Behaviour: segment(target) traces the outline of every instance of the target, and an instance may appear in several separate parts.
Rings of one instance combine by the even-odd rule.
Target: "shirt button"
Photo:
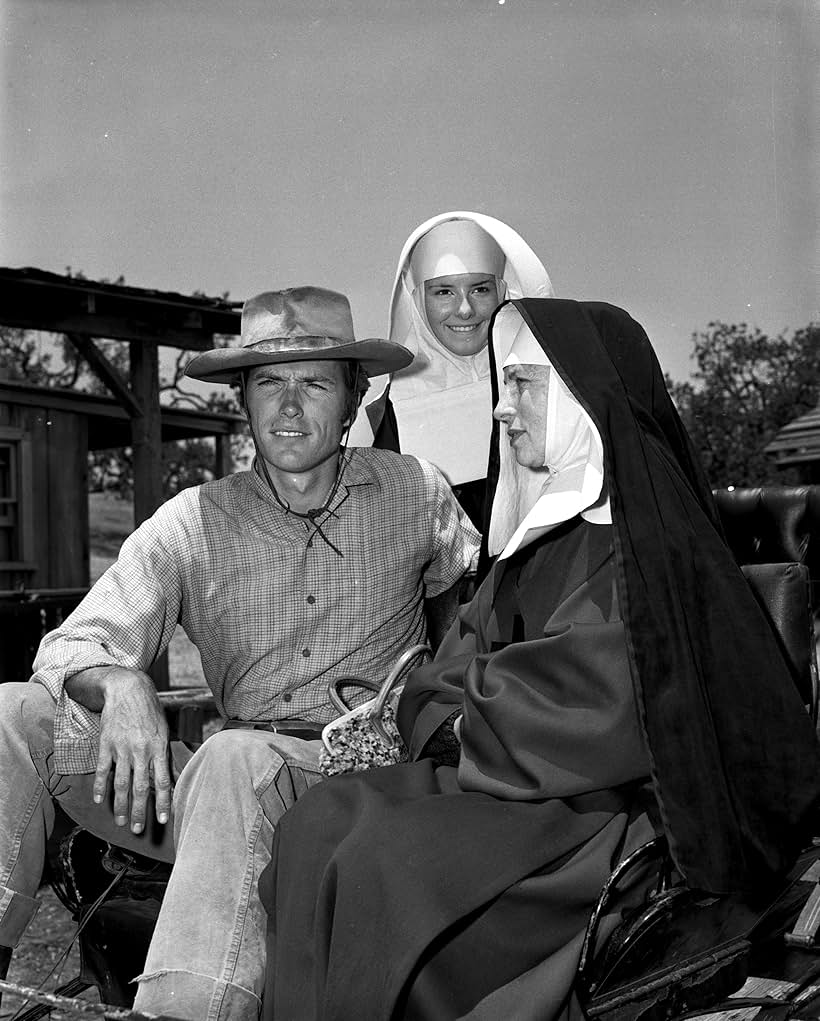
[[[289,703],[292,699],[292,695],[289,693],[287,693],[283,695],[282,700],[287,703]]]
[[[316,601],[314,596],[310,594],[307,598],[307,603],[313,605]]]
[[[306,648],[302,650],[302,656],[306,658],[310,656],[310,650]]]

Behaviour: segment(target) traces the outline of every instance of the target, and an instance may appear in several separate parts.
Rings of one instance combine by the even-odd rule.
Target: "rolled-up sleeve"
[[[424,471],[429,493],[427,504],[430,519],[431,555],[423,576],[426,597],[431,598],[450,588],[470,569],[474,569],[480,547],[480,536],[461,507],[440,471],[428,462],[418,459]]]

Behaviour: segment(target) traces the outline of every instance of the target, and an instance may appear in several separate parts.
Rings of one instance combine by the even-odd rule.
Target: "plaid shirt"
[[[64,680],[85,668],[119,665],[145,670],[165,650],[179,621],[201,654],[203,670],[221,715],[242,720],[304,719],[324,723],[339,715],[328,699],[328,681],[349,675],[381,681],[403,649],[426,639],[423,601],[448,589],[462,576],[477,552],[478,537],[438,470],[426,462],[382,450],[353,448],[348,451],[342,481],[326,513],[314,523],[282,510],[256,471],[238,473],[177,494],[125,540],[117,560],[62,625],[42,640],[31,678],[45,685],[58,703],[55,727],[55,767],[64,775],[95,770],[100,718],[65,694]]]

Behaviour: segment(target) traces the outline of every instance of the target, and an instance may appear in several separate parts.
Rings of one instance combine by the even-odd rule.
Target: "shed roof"
[[[19,328],[65,333],[81,333],[89,336],[131,341],[149,340],[167,346],[193,350],[204,350],[213,347],[213,334],[232,335],[240,333],[241,303],[220,298],[182,295],[177,293],[88,280],[33,268],[0,268],[0,323]]]
[[[795,419],[782,428],[765,448],[765,452],[775,456],[777,464],[783,466],[808,463],[820,460],[820,404],[815,409]]]

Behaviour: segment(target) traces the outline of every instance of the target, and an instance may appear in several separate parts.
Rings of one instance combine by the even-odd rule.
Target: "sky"
[[[774,334],[818,320],[818,58],[820,3],[808,0],[338,0],[0,0],[0,265],[73,272],[164,290],[245,298],[264,290],[312,283],[348,293],[359,336],[385,336],[390,291],[400,248],[415,226],[436,213],[454,209],[483,211],[515,226],[547,266],[557,295],[620,304],[646,327],[665,369],[677,380],[691,371],[691,336],[713,320],[748,323]]]

